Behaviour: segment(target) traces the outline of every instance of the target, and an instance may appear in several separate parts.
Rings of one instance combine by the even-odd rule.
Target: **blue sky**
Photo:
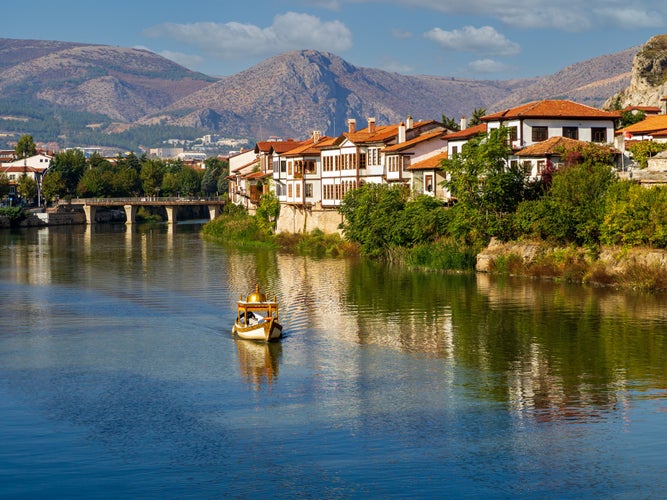
[[[89,2],[78,0],[32,0],[29,4],[10,2],[3,6],[4,25],[1,37],[68,41],[145,48],[171,59],[191,69],[215,76],[234,74],[282,52],[300,49],[313,49],[331,52],[358,66],[377,68],[407,74],[421,74],[495,80],[549,75],[571,64],[643,44],[653,35],[667,33],[667,3],[663,0],[456,0],[323,0],[237,1],[187,0]]]

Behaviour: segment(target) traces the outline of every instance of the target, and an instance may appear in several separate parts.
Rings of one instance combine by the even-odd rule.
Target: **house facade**
[[[37,186],[37,192],[38,204],[41,203],[41,184],[43,178],[51,164],[52,157],[44,154],[38,154],[27,158],[10,161],[1,164],[0,169],[0,174],[6,175],[9,181],[9,189],[10,187],[9,197],[12,203],[18,200],[17,189],[20,178],[25,175],[35,181]]]

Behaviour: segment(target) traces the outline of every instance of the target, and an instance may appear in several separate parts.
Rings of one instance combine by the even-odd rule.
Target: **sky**
[[[431,75],[484,80],[500,80],[550,75],[572,64],[641,45],[655,35],[667,33],[667,3],[663,0],[342,0],[228,0],[144,1],[116,0],[109,2],[73,0],[33,0],[27,4],[13,1],[3,5],[3,29],[1,37],[89,43],[148,49],[188,68],[212,76],[225,76],[235,74],[278,54],[293,50],[312,49],[334,53],[355,66],[375,68],[408,75]]]

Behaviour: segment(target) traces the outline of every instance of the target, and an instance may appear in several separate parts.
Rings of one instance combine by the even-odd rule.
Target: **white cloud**
[[[175,62],[187,68],[192,69],[196,68],[204,62],[204,60],[201,56],[188,54],[166,50],[158,52],[159,55]]]
[[[480,53],[492,55],[500,55],[505,56],[514,55],[520,52],[520,46],[496,31],[493,27],[487,26],[476,28],[471,26],[467,26],[463,28],[450,31],[445,31],[439,28],[435,28],[425,33],[425,37],[435,42],[444,49],[449,50]]]
[[[458,16],[481,16],[493,18],[509,26],[522,29],[554,29],[570,32],[583,32],[609,20],[619,28],[633,29],[642,28],[652,28],[664,26],[664,20],[667,15],[667,4],[662,0],[563,0],[556,2],[552,0],[467,0],[463,2],[436,0],[393,0],[392,3],[411,8],[423,8]],[[368,3],[388,0],[347,0],[356,3]]]
[[[468,69],[475,73],[497,73],[506,71],[510,69],[508,65],[494,60],[488,59],[484,59],[480,60],[476,60],[468,64]]]
[[[663,17],[659,12],[640,10],[627,7],[625,8],[609,8],[597,9],[596,13],[601,17],[608,20],[612,24],[619,28],[629,29],[652,28],[662,27],[664,23]]]
[[[143,35],[153,38],[170,38],[186,44],[197,46],[212,55],[221,59],[236,59],[248,56],[261,56],[299,49],[308,49],[325,50],[335,52],[348,50],[352,45],[352,34],[344,24],[338,21],[324,22],[315,16],[291,12],[274,17],[272,26],[263,28],[250,24],[243,24],[235,22],[221,23],[205,22],[186,24],[166,23],[146,29]]]

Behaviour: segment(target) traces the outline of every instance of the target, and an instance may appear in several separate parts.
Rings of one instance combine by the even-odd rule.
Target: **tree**
[[[200,192],[201,182],[201,176],[195,169],[188,167],[183,167],[177,175],[180,187],[180,192],[189,196],[193,195]]]
[[[459,131],[460,129],[460,125],[458,121],[453,118],[450,118],[443,114],[442,117],[442,122],[446,129],[453,131]]]
[[[27,201],[32,201],[36,197],[37,191],[37,183],[33,178],[26,175],[22,175],[19,179],[17,186],[17,194],[22,198]]]
[[[211,194],[219,191],[218,188],[218,182],[221,175],[225,170],[225,162],[217,158],[212,157],[206,159],[204,163],[206,167],[202,180],[201,189],[202,193],[207,194]]]
[[[486,108],[475,108],[472,113],[472,115],[468,123],[469,126],[474,126],[478,125],[482,123],[481,118],[485,116],[486,114]]]
[[[2,173],[0,173],[0,198],[4,198],[3,197],[8,195],[10,191],[10,186],[9,179],[6,174]]]
[[[65,196],[67,193],[67,188],[64,180],[59,171],[49,170],[43,179],[41,188],[45,201],[53,201],[58,196]]]
[[[79,181],[86,169],[86,159],[84,153],[78,149],[69,149],[56,154],[52,160],[52,164],[49,172],[57,171],[61,175],[66,187],[66,194],[75,194]]]
[[[270,191],[261,196],[259,204],[256,211],[257,224],[263,231],[272,232],[275,230],[276,224],[280,211],[280,200]]]
[[[25,158],[30,157],[36,155],[36,146],[33,139],[32,135],[25,134],[20,137],[15,147],[15,152],[18,158]]]
[[[157,195],[161,187],[165,166],[163,161],[156,159],[149,159],[143,162],[141,169],[140,177],[144,193],[150,196]]]
[[[508,161],[511,151],[509,144],[509,132],[507,128],[501,127],[472,139],[463,146],[460,153],[442,162],[442,168],[450,176],[443,184],[457,200],[457,205],[453,207],[452,226],[454,235],[465,239],[472,243],[487,239],[491,236],[507,238],[507,225],[511,216],[520,202],[524,200],[526,193],[526,173],[518,163],[512,163]]]

